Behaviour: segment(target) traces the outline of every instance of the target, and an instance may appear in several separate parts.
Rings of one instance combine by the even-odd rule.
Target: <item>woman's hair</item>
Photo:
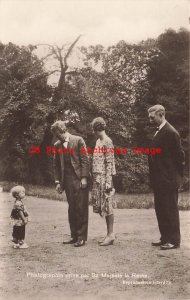
[[[22,186],[18,186],[20,185],[13,187],[10,192],[11,194],[14,198],[18,198],[20,192],[24,190],[25,192],[25,188]]]
[[[101,131],[105,130],[106,126],[106,123],[102,117],[98,117],[94,119],[91,124],[94,131]]]

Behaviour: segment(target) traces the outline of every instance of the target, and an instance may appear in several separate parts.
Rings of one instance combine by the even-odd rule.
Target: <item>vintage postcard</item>
[[[190,236],[189,147],[189,0],[0,0],[0,299],[19,300],[89,299],[94,300],[179,300],[190,299]]]

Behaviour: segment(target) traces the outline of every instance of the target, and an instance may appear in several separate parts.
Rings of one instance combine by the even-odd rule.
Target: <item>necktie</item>
[[[68,141],[66,139],[63,143],[64,148],[68,148]]]
[[[156,127],[156,131],[154,135],[155,137],[159,131],[159,127]]]

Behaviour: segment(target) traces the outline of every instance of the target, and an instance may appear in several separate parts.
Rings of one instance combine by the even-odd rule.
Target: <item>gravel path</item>
[[[181,248],[169,251],[161,251],[157,248],[151,247],[151,241],[159,238],[159,236],[155,214],[153,209],[120,209],[115,211],[115,230],[117,238],[115,244],[109,247],[99,247],[97,242],[104,234],[106,229],[104,220],[97,215],[92,213],[92,209],[90,206],[89,221],[89,240],[85,247],[77,248],[70,245],[63,245],[62,240],[70,233],[67,218],[67,203],[32,197],[28,197],[26,204],[31,216],[31,222],[27,225],[26,234],[26,241],[31,246],[27,249],[13,249],[10,241],[12,228],[9,224],[9,217],[13,201],[7,193],[0,193],[0,235],[1,239],[0,250],[0,258],[1,270],[0,281],[1,299],[48,299],[109,299],[141,300],[184,299],[190,299],[190,211],[180,211],[182,240]]]

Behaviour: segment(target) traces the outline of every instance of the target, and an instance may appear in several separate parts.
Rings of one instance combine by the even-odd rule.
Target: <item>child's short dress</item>
[[[28,213],[26,209],[26,208],[21,200],[16,199],[11,213],[11,218],[13,222],[13,234],[12,232],[13,239],[17,244],[19,241],[23,241],[25,238],[25,224],[20,215],[20,213],[21,211],[24,215],[24,217],[28,217]]]

